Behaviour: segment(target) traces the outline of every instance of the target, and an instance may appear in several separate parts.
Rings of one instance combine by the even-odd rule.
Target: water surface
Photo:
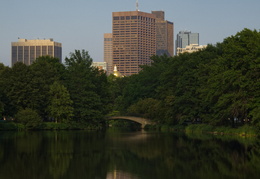
[[[208,178],[206,179],[232,178],[236,179],[243,178],[259,178],[260,174],[260,141],[256,139],[239,139],[212,136],[208,135],[200,136],[171,133],[139,132],[122,132],[110,130],[106,132],[65,131],[25,132],[0,132],[0,179],[143,179]]]

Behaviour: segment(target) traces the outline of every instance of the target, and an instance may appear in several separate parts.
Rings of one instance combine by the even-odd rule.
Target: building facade
[[[186,53],[184,52],[190,53],[198,51],[203,49],[207,47],[207,45],[201,45],[195,44],[191,44],[189,45],[184,48],[177,48],[177,55],[181,54],[182,53]]]
[[[100,70],[105,70],[103,71],[107,72],[107,62],[92,62],[92,66],[95,67],[96,67]]]
[[[174,36],[173,38],[174,30],[174,26],[173,22],[166,21],[165,19],[165,15],[164,11],[152,11],[152,14],[154,14],[156,18],[156,55],[163,55],[165,54],[169,56],[173,56],[174,54]]]
[[[107,75],[113,74],[113,50],[112,52],[113,46],[112,37],[112,33],[105,33],[104,36],[104,62],[108,63],[107,64]]]
[[[53,39],[41,40],[37,39],[35,40],[19,39],[18,42],[13,42],[11,43],[12,49],[11,48],[12,63],[11,61],[12,66],[17,62],[21,62],[27,65],[31,65],[35,59],[41,56],[49,56],[57,58],[62,62],[62,44],[57,42],[54,42]]]
[[[177,34],[176,43],[176,51],[175,51],[177,55],[177,49],[180,48],[186,48],[186,46],[193,44],[198,44],[199,46],[199,33],[191,33],[191,31],[181,31]]]
[[[113,66],[117,65],[117,70],[124,76],[128,76],[133,74],[137,74],[141,70],[139,65],[144,65],[151,64],[151,60],[150,57],[156,54],[156,37],[155,16],[154,14],[137,11],[130,11],[126,12],[112,12],[112,38],[113,46],[112,44],[113,58]]]

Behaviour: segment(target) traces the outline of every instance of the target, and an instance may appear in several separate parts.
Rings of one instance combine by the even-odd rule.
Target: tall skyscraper
[[[176,44],[176,48],[175,52],[177,55],[177,48],[186,48],[186,46],[193,44],[199,45],[199,33],[191,33],[191,31],[180,31],[177,35]]]
[[[118,12],[113,12],[112,16],[113,20],[112,26],[113,52],[113,66],[117,65],[117,69],[122,75],[127,76],[138,73],[140,70],[140,65],[150,64],[151,62],[150,57],[156,54],[156,40],[155,15],[150,13],[141,12],[137,10],[138,11]]]
[[[105,33],[104,36],[104,62],[108,63],[107,64],[107,75],[113,74],[113,57],[112,55],[113,53],[112,48],[113,50],[112,34],[113,33]]]
[[[41,40],[37,39],[35,40],[19,39],[18,42],[13,42],[11,43],[12,47],[12,66],[17,62],[22,62],[27,65],[31,65],[35,59],[41,56],[44,56],[49,55],[49,56],[58,58],[61,63],[62,59],[62,44],[57,42],[54,42],[53,39]]]
[[[153,13],[156,17],[156,55],[161,55],[165,54],[169,56],[173,56],[174,54],[174,45],[173,41],[174,27],[173,22],[166,21],[165,19],[165,15],[164,11],[152,11],[152,15]]]

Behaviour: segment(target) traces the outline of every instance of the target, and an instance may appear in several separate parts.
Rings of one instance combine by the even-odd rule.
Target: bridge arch
[[[140,126],[143,128],[146,126],[144,125],[151,124],[149,125],[154,124],[153,122],[148,119],[139,117],[129,116],[112,116],[110,117],[109,117],[105,120],[112,120],[119,119],[123,119],[136,122],[142,125]]]

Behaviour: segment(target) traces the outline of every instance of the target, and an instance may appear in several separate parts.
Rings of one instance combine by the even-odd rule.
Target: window
[[[36,46],[36,57],[37,59],[40,55],[41,57],[41,46]]]
[[[119,20],[119,17],[114,17],[113,20]]]

